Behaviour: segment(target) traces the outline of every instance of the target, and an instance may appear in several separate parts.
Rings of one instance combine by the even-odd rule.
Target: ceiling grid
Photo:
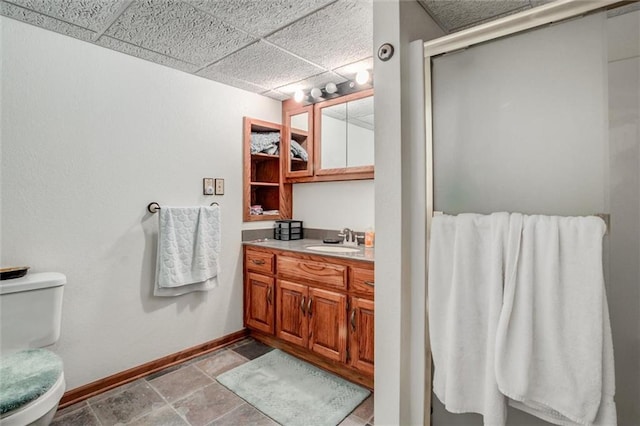
[[[360,69],[373,69],[373,0],[0,0],[0,14],[21,21],[162,65],[280,100],[290,98],[296,89],[307,90],[332,82],[338,84],[353,78]],[[416,0],[446,33],[451,33],[495,19],[545,4],[554,0]]]

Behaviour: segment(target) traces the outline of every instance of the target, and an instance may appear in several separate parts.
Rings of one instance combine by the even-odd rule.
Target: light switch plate
[[[215,195],[223,195],[224,193],[224,179],[220,178],[216,178],[215,181]]]
[[[212,178],[203,178],[203,194],[206,195],[214,195],[214,179]]]

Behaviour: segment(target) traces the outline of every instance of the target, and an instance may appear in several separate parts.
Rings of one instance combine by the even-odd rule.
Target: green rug
[[[279,350],[274,350],[262,356],[222,374],[217,377],[218,381],[262,412],[284,426],[336,426],[370,394],[368,390],[289,355]]]

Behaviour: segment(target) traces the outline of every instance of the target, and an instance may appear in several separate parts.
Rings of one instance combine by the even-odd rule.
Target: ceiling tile
[[[373,46],[372,2],[367,0],[341,0],[269,36],[267,40],[279,46],[328,69],[332,69],[361,59],[372,55]]]
[[[289,97],[297,90],[308,90],[314,87],[323,88],[327,83],[331,82],[338,84],[348,80],[343,77],[332,72],[325,72],[287,85],[278,87],[277,90],[288,95]]]
[[[434,18],[446,31],[450,32],[501,16],[530,8],[530,4],[529,0],[478,0],[470,1],[448,0],[423,0],[423,4]]]
[[[108,30],[106,34],[117,39],[187,62],[203,66],[207,65],[248,44],[254,39],[185,3],[174,0],[147,0],[133,3]]]
[[[198,73],[199,76],[224,84],[248,91],[255,93],[262,93],[268,90],[267,88],[236,78],[232,75],[224,74],[213,69],[209,68],[207,72],[204,70]]]
[[[8,3],[0,2],[0,14],[30,24],[59,33],[86,41],[92,41],[96,34],[91,31],[32,11]]]
[[[282,86],[292,81],[298,81],[310,75],[320,74],[323,70],[307,63],[272,46],[267,43],[261,41],[245,48],[202,70],[197,74],[214,80],[221,74],[239,79],[270,89]]]
[[[198,65],[191,64],[136,46],[118,40],[107,36],[103,36],[95,43],[101,46],[133,56],[186,72],[193,72],[200,68]]]
[[[346,79],[353,79],[359,70],[366,70],[373,71],[373,56],[365,59],[342,66],[333,70],[336,73],[342,76]]]
[[[120,8],[125,0],[92,0],[88,1],[68,0],[11,0],[12,3],[57,19],[98,32],[102,30],[108,23],[110,19]]]
[[[280,28],[336,0],[270,0],[266,1],[246,0],[220,0],[216,1],[206,0],[187,0],[194,6],[236,27],[244,30],[258,37],[263,37]]]
[[[266,92],[261,93],[262,95],[279,101],[283,101],[289,99],[291,96],[280,92],[275,90],[271,90]]]

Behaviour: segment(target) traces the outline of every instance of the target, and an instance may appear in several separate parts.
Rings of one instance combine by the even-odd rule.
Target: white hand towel
[[[612,342],[604,285],[602,263],[602,240],[605,230],[604,221],[595,217],[525,216],[516,268],[507,264],[503,307],[497,331],[495,364],[497,382],[502,393],[512,399],[509,404],[550,422],[561,425],[593,425],[616,426],[616,412],[613,398],[615,391]]]
[[[506,421],[506,400],[497,387],[494,369],[495,334],[502,304],[503,264],[509,260],[507,255],[509,228],[514,226],[518,231],[522,224],[516,220],[510,221],[509,213],[495,213],[489,216],[473,214],[463,214],[456,216],[435,216],[432,223],[429,262],[428,291],[429,328],[434,367],[433,387],[435,393],[448,411],[456,413],[473,412],[483,414],[485,425],[503,426]]]
[[[216,287],[218,283],[220,246],[220,206],[202,207],[167,207],[163,206],[159,215],[159,228],[156,276],[154,295],[159,296],[175,296],[194,291],[206,291]]]

